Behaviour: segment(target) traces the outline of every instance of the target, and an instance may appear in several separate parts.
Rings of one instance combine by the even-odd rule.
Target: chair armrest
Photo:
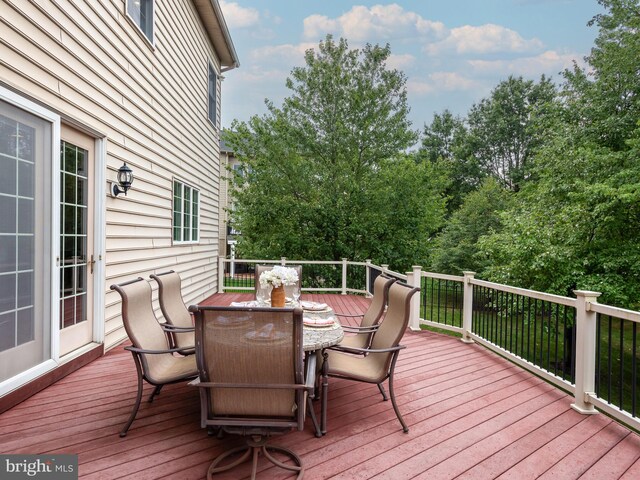
[[[259,389],[285,389],[304,390],[308,390],[308,387],[304,384],[256,384],[234,383],[205,382],[204,382],[199,382],[196,386],[203,388],[236,388]]]
[[[128,346],[123,348],[134,353],[149,354],[158,354],[173,353],[177,353],[185,351],[196,347],[176,348],[161,350],[152,350],[142,349],[132,346]]]
[[[348,347],[342,346],[338,344],[338,345],[327,347],[327,349],[332,350],[348,353],[360,354],[379,353],[387,353],[401,350],[407,347],[403,345],[381,349],[362,348],[356,347]]]
[[[195,331],[195,327],[181,327],[168,324],[160,324],[162,328],[165,332],[172,332],[176,333],[185,332],[193,332]]]
[[[352,333],[371,333],[375,332],[379,329],[379,325],[373,325],[368,327],[346,326],[343,325],[342,327],[344,331],[346,331]]]
[[[356,317],[362,317],[365,315],[363,314],[343,314],[334,312],[334,313],[336,316],[345,317],[355,318]]]

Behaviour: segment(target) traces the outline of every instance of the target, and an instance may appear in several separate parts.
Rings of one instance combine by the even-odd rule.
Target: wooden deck
[[[426,332],[407,332],[396,372],[396,392],[399,406],[411,431],[404,435],[389,402],[383,402],[375,386],[330,379],[328,434],[322,438],[314,438],[310,422],[305,430],[273,438],[272,443],[290,447],[303,458],[306,479],[338,478],[345,479],[465,478],[470,479],[584,478],[637,480],[640,476],[640,437],[603,415],[582,416],[570,408],[572,397],[477,345],[466,345],[453,337]],[[79,453],[81,479],[204,479],[209,463],[219,454],[242,441],[230,435],[222,440],[210,437],[199,425],[198,391],[185,385],[168,385],[151,405],[144,402],[127,437],[122,440],[117,433],[130,413],[136,389],[135,367],[130,354],[119,347],[0,416],[0,453]],[[358,296],[308,295],[304,297],[328,303],[341,313],[362,311],[368,301]],[[247,296],[229,294],[212,296],[208,303],[226,305]],[[278,469],[266,467],[257,478],[292,478]],[[246,477],[248,468],[239,468],[215,478],[237,479]]]

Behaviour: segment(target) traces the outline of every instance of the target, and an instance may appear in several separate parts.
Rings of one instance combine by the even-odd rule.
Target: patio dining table
[[[305,352],[312,353],[337,344],[343,339],[344,332],[332,308],[325,304],[320,304],[313,302],[306,302],[301,302],[303,309],[303,348]],[[232,302],[230,306],[245,307],[262,307],[266,306],[255,301],[246,301],[244,302]]]

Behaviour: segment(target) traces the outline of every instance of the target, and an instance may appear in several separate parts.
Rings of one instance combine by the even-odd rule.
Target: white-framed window
[[[153,46],[154,40],[154,0],[127,0],[126,5],[126,9],[127,15],[149,41]]]
[[[209,120],[216,129],[218,127],[217,118],[217,107],[216,103],[217,97],[217,75],[213,66],[210,62],[208,65],[208,116]]]
[[[195,243],[199,241],[199,190],[179,180],[174,179],[173,184],[173,234],[172,238],[174,243]]]

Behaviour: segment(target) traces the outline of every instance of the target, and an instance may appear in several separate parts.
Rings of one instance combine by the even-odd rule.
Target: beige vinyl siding
[[[60,113],[62,117],[106,136],[106,180],[114,180],[118,169],[125,160],[136,176],[127,197],[106,198],[106,267],[105,348],[109,348],[126,338],[120,315],[120,298],[108,289],[109,285],[169,269],[179,271],[183,281],[183,295],[187,303],[195,303],[216,291],[219,219],[219,172],[218,131],[212,127],[207,118],[207,68],[210,61],[220,74],[218,59],[190,0],[156,0],[154,26],[155,46],[146,42],[126,16],[124,1],[97,0],[90,2],[71,0],[28,2],[21,0],[0,0],[0,82]],[[172,182],[174,177],[183,179],[200,190],[200,240],[198,244],[172,245]]]

